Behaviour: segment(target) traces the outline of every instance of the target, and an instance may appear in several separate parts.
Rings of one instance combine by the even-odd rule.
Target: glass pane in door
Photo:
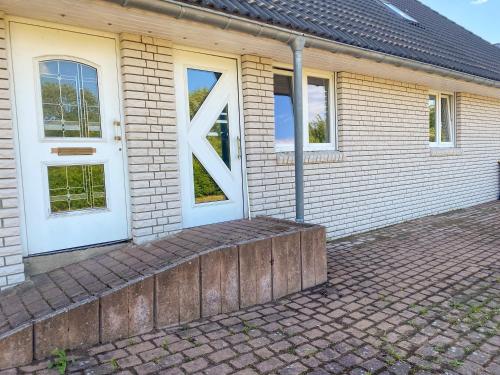
[[[106,208],[105,172],[103,163],[93,165],[74,165],[50,166],[47,168],[50,205],[51,213],[55,213],[91,209],[99,209]]]
[[[196,204],[214,202],[219,201],[223,201],[228,199],[227,197],[219,186],[204,167],[193,153],[192,160],[193,158],[193,164],[194,196]]]
[[[228,106],[226,105],[213,126],[207,135],[207,139],[216,152],[226,165],[228,169],[231,169],[230,141],[229,133],[228,114]]]
[[[216,72],[193,69],[187,69],[187,74],[189,98],[189,105],[190,119],[193,119],[197,112],[221,76],[223,74]]]
[[[97,70],[90,66],[77,62],[65,60],[47,60],[39,63],[40,82],[44,133],[46,137],[56,137],[69,138],[73,137],[90,138],[101,138],[101,125]]]

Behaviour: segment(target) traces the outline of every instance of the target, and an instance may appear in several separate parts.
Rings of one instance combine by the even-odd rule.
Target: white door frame
[[[11,89],[9,95],[11,103],[11,110],[14,148],[16,167],[16,178],[19,204],[18,208],[20,219],[20,232],[22,252],[23,257],[29,256],[27,244],[27,232],[25,203],[22,174],[19,132],[19,126],[17,116],[17,109],[15,97],[15,83],[10,27],[11,23],[20,23],[29,25],[38,26],[72,32],[113,39],[115,44],[117,80],[118,88],[119,112],[119,117],[122,125],[120,128],[123,165],[126,213],[127,213],[127,234],[129,239],[132,238],[131,223],[131,210],[130,185],[128,175],[128,152],[125,140],[125,126],[123,92],[120,61],[119,39],[116,34],[96,31],[83,28],[42,21],[34,20],[22,17],[12,16],[6,16],[6,40],[7,60],[9,72],[10,87]]]
[[[173,43],[172,47],[173,51],[181,51],[198,53],[216,57],[232,58],[232,59],[236,60],[237,73],[236,71],[237,79],[238,102],[239,108],[239,127],[240,133],[241,155],[242,188],[243,198],[243,218],[251,218],[251,209],[249,193],[247,168],[246,151],[245,123],[244,118],[243,96],[242,85],[242,71],[241,56],[239,55],[210,50]],[[177,154],[178,164],[180,167],[179,152]],[[179,170],[179,185],[180,183],[180,168]],[[182,208],[181,210],[181,217],[182,215]]]

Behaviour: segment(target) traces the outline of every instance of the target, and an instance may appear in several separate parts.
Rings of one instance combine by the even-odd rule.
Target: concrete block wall
[[[457,143],[455,148],[443,150],[430,149],[428,142],[428,88],[413,84],[342,72],[338,74],[337,90],[338,96],[338,151],[331,150],[332,157],[316,158],[306,153],[305,173],[305,221],[323,225],[327,228],[328,237],[336,238],[428,215],[465,207],[497,199],[499,191],[498,160],[500,156],[500,100],[460,93],[456,93],[457,113]],[[254,56],[243,56],[242,72],[246,146],[251,215],[269,215],[289,219],[294,217],[294,179],[293,164],[279,162],[284,158],[274,150],[274,127],[272,91],[272,62],[265,58]]]
[[[240,237],[223,247],[207,248],[204,244],[192,255],[179,262],[167,264],[151,273],[134,277],[125,284],[116,286],[70,305],[60,306],[54,311],[43,313],[0,335],[0,370],[26,364],[49,357],[55,348],[81,349],[149,332],[155,328],[159,329],[233,311],[260,303],[266,303],[290,294],[325,283],[327,279],[327,259],[325,229],[319,226],[278,223],[282,229],[273,231],[267,229],[275,224],[272,219],[263,220],[260,238],[242,241]],[[200,245],[207,234],[193,235]]]
[[[10,97],[9,68],[7,59],[6,30],[6,25],[4,14],[0,12],[0,289],[14,285],[24,280],[24,269],[20,233],[20,217],[16,168],[12,113]]]
[[[132,224],[132,234],[135,241],[139,243],[159,238],[179,230],[181,226],[179,175],[179,169],[177,153],[177,132],[176,127],[172,48],[170,42],[148,36],[120,34],[120,46],[123,90],[124,98],[125,124],[128,158],[131,200]]]

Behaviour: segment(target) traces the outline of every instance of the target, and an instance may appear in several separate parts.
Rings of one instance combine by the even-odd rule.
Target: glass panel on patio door
[[[197,204],[228,200],[227,197],[219,186],[203,166],[201,162],[193,154],[193,175],[194,185],[195,203]]]
[[[194,69],[187,69],[188,80],[189,100],[190,117],[192,120],[221,76],[221,73]]]
[[[174,73],[176,89],[177,119],[179,138],[179,155],[181,178],[182,221],[184,227],[188,227],[242,218],[244,211],[241,151],[239,146],[240,122],[238,87],[237,60],[205,54],[185,51],[177,49],[174,55]]]
[[[207,135],[207,139],[213,148],[226,165],[228,169],[231,169],[231,163],[230,140],[229,128],[228,119],[228,106],[226,106]]]

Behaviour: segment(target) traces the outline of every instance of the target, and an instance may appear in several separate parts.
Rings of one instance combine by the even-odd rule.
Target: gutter
[[[235,16],[212,10],[178,2],[174,0],[103,0],[129,8],[133,8],[163,14],[179,19],[183,19],[217,27],[223,29],[275,40],[289,45],[298,36],[304,37],[307,47],[314,48],[331,52],[345,54],[357,58],[362,58],[380,63],[384,63],[459,80],[500,89],[500,81],[493,80],[437,66],[366,49],[352,46],[345,44],[287,29]]]

